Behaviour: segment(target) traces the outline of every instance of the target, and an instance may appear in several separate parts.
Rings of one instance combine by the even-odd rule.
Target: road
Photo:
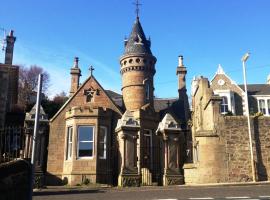
[[[102,199],[115,200],[158,200],[207,200],[215,199],[222,200],[245,200],[263,200],[270,199],[270,185],[250,185],[246,186],[213,186],[209,187],[203,186],[190,186],[156,187],[125,188],[90,189],[77,189],[69,191],[44,191],[35,193],[34,200],[98,200]]]

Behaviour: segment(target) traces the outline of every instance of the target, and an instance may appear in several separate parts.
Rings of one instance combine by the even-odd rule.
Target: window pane
[[[267,100],[268,109],[268,113],[270,116],[270,99]]]
[[[84,126],[80,126],[78,132],[79,130],[79,141],[93,141],[93,127]]]
[[[99,133],[99,139],[98,154],[99,158],[105,159],[106,157],[106,139],[107,129],[105,127],[101,127]]]
[[[104,128],[101,128],[100,131],[99,136],[99,140],[100,142],[104,142],[105,138],[105,133]]]
[[[91,157],[93,154],[93,142],[79,142],[79,147],[78,154],[79,152],[79,157]]]
[[[69,142],[72,142],[72,136],[73,128],[71,127],[69,127]]]
[[[68,127],[67,132],[67,141],[66,139],[67,143],[66,154],[66,159],[67,159],[71,158],[72,152],[72,139],[73,129],[72,127]]]
[[[265,102],[266,101],[262,99],[260,100],[259,101],[259,108],[260,112],[263,112],[261,113],[266,114]]]
[[[222,102],[223,104],[227,104],[228,102],[227,97],[223,96],[222,98]]]
[[[229,109],[228,108],[228,101],[227,97],[223,96],[222,97],[222,101],[220,105],[220,109],[221,113],[225,113],[223,114],[228,113]]]

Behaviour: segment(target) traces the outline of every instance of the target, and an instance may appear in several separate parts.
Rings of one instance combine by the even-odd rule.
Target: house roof
[[[177,101],[179,99],[177,98],[158,98],[154,99],[154,107],[155,111],[160,112],[162,110],[164,110],[173,105],[173,103]]]
[[[107,94],[118,107],[123,110],[124,104],[123,106],[123,102],[122,95],[110,90],[105,90]]]
[[[164,110],[171,106],[171,105],[179,99],[177,98],[155,98],[154,101],[154,108],[156,112],[161,112],[159,111]],[[123,109],[124,104],[123,103],[123,99],[122,95],[110,90],[106,90],[106,92],[114,102],[117,105],[121,108]]]
[[[249,84],[247,86],[249,96],[250,95],[270,95],[270,84]],[[240,88],[244,91],[245,91],[244,86],[245,85],[239,85]]]
[[[137,17],[132,29],[132,31],[128,39],[125,44],[125,50],[124,55],[135,54],[147,54],[152,55],[151,49],[150,48],[151,44],[150,40],[147,40],[145,36],[144,32],[138,17]]]

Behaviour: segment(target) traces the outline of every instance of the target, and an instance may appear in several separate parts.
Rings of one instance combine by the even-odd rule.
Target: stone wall
[[[19,161],[16,161],[0,165],[0,199],[3,200],[25,200],[29,199],[30,183],[30,176],[31,170],[30,166],[27,161],[21,160],[17,160]]]
[[[195,88],[192,101],[193,105],[192,126],[193,158],[194,158],[193,163],[184,165],[184,174],[186,183],[200,183],[239,182],[243,182],[252,181],[252,176],[248,128],[246,116],[225,116],[220,114],[220,103],[217,98],[213,93],[213,89],[209,87],[209,83],[206,78],[200,77],[194,83]],[[261,181],[270,180],[270,121],[270,117],[256,116],[258,117],[251,117],[251,127],[253,146],[253,154],[255,162],[256,180]]]
[[[193,157],[199,157],[191,164],[187,164],[184,166],[185,174],[185,183],[207,183],[230,182],[245,182],[252,181],[252,175],[250,153],[247,118],[243,116],[220,116],[218,127],[216,131],[216,136],[209,134],[208,136],[204,131],[204,135],[200,135],[196,132],[195,140],[198,144],[196,147],[196,155]],[[253,154],[255,163],[256,181],[270,181],[270,175],[270,117],[251,117],[251,127],[253,146]]]
[[[221,133],[225,140],[226,153],[225,157],[226,159],[228,182],[237,182],[250,181],[252,177],[250,155],[249,139],[248,132],[247,118],[243,116],[231,116],[229,117],[224,117],[224,125],[223,130]],[[258,181],[270,180],[270,139],[270,117],[251,117],[251,128],[253,143],[253,152],[255,163],[256,176]]]

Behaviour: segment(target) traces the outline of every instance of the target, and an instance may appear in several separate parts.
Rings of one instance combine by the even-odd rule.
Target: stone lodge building
[[[224,72],[220,66],[211,83],[207,78],[197,77],[192,84],[192,112],[189,108],[185,78],[187,70],[183,63],[183,56],[179,56],[178,66],[176,72],[178,79],[178,99],[159,99],[154,97],[154,81],[156,57],[151,52],[151,43],[144,33],[138,16],[129,37],[124,43],[125,50],[120,59],[120,70],[122,77],[122,94],[118,94],[109,90],[104,89],[92,74],[80,85],[81,72],[78,58],[75,58],[73,67],[71,69],[71,79],[70,98],[50,121],[50,128],[47,170],[47,184],[56,184],[67,183],[72,185],[84,183],[89,181],[93,183],[104,183],[122,186],[133,186],[158,184],[162,185],[204,183],[235,182],[251,181],[252,177],[248,138],[247,119],[242,98],[243,94],[242,86],[236,85]],[[270,136],[269,97],[269,84],[262,85],[249,85],[250,98],[255,99],[255,105],[250,100],[254,113],[261,111],[265,116],[256,115],[251,118],[251,122],[254,162],[256,173],[256,180],[270,180]]]
[[[109,90],[105,90],[92,74],[87,78],[83,84],[79,85],[81,71],[79,67],[78,58],[75,58],[73,67],[71,69],[71,79],[70,98],[50,121],[50,130],[47,167],[48,173],[47,180],[48,184],[55,184],[65,180],[69,184],[74,185],[88,180],[93,183],[117,184],[123,186],[133,186],[157,184],[163,185],[176,184],[184,184],[182,167],[185,157],[185,140],[187,133],[187,121],[189,117],[189,107],[185,84],[186,68],[183,64],[183,57],[179,56],[179,65],[176,70],[179,86],[179,99],[155,99],[154,94],[154,80],[156,58],[151,51],[151,42],[146,38],[140,22],[139,17],[137,17],[129,37],[124,43],[125,51],[120,60],[122,80],[122,96]]]

